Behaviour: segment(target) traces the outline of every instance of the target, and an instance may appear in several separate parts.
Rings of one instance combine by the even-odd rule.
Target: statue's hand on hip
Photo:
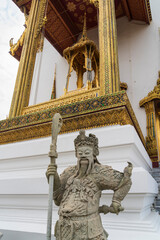
[[[111,208],[112,206],[115,214],[116,212],[117,216],[121,210],[122,212],[124,209],[121,205],[120,203],[116,202],[113,201],[111,205]]]

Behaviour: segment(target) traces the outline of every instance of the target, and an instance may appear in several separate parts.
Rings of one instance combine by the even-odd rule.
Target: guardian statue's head
[[[78,160],[78,171],[79,171],[82,165],[86,164],[87,166],[86,176],[87,175],[88,175],[92,169],[94,165],[94,163],[99,163],[97,159],[98,154],[99,156],[98,141],[97,137],[93,134],[89,134],[89,136],[86,136],[85,134],[85,130],[80,130],[79,134],[75,140],[74,139],[75,149],[75,153]]]

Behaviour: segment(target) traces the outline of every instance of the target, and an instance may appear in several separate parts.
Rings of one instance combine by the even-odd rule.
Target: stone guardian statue
[[[1,239],[3,235],[0,231],[0,239]]]
[[[59,206],[59,219],[56,224],[55,229],[55,234],[56,240],[106,240],[108,235],[103,228],[99,212],[105,214],[111,212],[117,214],[122,210],[121,202],[124,198],[130,189],[132,182],[131,183],[132,164],[129,162],[123,173],[122,173],[113,169],[109,166],[101,165],[97,159],[99,153],[98,144],[98,140],[96,136],[92,134],[86,137],[84,129],[82,130],[74,141],[75,147],[75,152],[77,159],[77,165],[69,167],[59,176],[57,172],[57,167],[54,163],[49,165],[46,174],[48,179],[51,174],[54,175],[54,189],[53,198],[56,205]],[[111,206],[104,206],[99,207],[100,198],[103,190],[113,190],[114,192]]]

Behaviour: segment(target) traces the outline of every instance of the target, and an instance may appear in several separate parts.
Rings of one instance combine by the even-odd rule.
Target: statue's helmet
[[[98,143],[98,138],[93,134],[89,134],[88,138],[85,134],[85,130],[80,130],[79,134],[75,140],[74,141],[76,154],[77,156],[77,148],[80,146],[89,146],[93,147],[93,154],[95,158],[96,161],[96,156],[100,155],[99,154]]]

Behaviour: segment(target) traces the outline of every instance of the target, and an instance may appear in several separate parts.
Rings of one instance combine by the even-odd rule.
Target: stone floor
[[[2,230],[0,229],[1,232],[3,232],[3,235],[1,239],[1,235],[0,238],[0,240],[4,240],[2,239],[6,240],[45,240],[46,238],[46,234],[31,233],[27,232],[14,231],[10,231],[6,230],[8,231],[2,229]],[[52,236],[52,238],[50,239],[54,240],[56,239]]]

